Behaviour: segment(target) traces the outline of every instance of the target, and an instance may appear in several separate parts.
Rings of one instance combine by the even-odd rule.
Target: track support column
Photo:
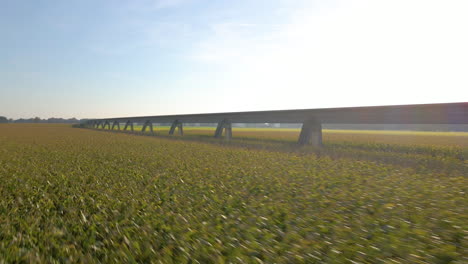
[[[120,129],[120,123],[118,121],[114,121],[112,125],[111,131],[112,129],[113,131],[116,125],[119,131]]]
[[[183,134],[183,123],[178,120],[176,120],[172,123],[171,127],[169,131],[169,135],[173,135],[175,131],[176,127],[178,131],[178,133],[181,137]]]
[[[109,121],[105,121],[102,126],[102,129],[105,129],[107,125],[108,129],[110,129],[110,125]]]
[[[125,125],[123,130],[126,131],[129,126],[130,126],[132,132],[134,132],[134,129],[133,122],[132,122],[129,120],[128,120]]]
[[[232,123],[227,119],[225,119],[218,123],[218,124],[217,128],[215,132],[215,138],[221,138],[224,130],[225,137],[225,141],[226,139],[228,141],[232,139]]]
[[[305,145],[310,144],[315,147],[321,147],[322,145],[322,126],[319,120],[311,119],[306,121],[305,121],[302,126],[301,132],[298,141],[299,145]]]
[[[149,128],[152,134],[153,132],[154,134],[152,122],[149,120],[147,120],[144,124],[142,130],[142,132],[145,132],[147,127],[149,127]]]

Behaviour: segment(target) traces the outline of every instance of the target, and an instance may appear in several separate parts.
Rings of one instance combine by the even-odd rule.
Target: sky
[[[464,0],[222,0],[0,0],[0,116],[11,118],[41,117],[88,118],[289,109],[455,102],[468,102],[468,3]]]

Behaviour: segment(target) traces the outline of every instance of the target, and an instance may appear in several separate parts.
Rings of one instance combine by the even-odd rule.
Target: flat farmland
[[[396,131],[362,130],[335,130],[323,129],[323,141],[328,142],[379,143],[388,144],[431,146],[441,146],[468,147],[468,132],[437,132],[415,131]],[[270,140],[296,142],[299,136],[300,129],[288,128],[242,128],[234,127],[233,132],[236,139],[265,139]],[[185,136],[201,137],[211,137],[214,135],[215,127],[184,127]],[[169,131],[169,127],[165,126],[162,127],[154,126],[154,133],[158,135],[167,135]],[[142,126],[134,126],[134,131],[141,131]]]
[[[234,140],[230,143],[212,139],[214,129],[185,129],[185,137],[167,136],[167,128],[155,127],[156,137],[73,128],[65,125],[31,125],[7,124],[0,127],[0,262],[50,262],[233,263],[466,263],[468,220],[467,180],[468,168],[468,133],[456,133],[324,131],[324,148],[297,147],[295,143],[299,130],[284,130],[234,129]]]

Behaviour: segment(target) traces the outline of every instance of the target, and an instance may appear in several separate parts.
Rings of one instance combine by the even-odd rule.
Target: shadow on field
[[[301,146],[295,141],[288,139],[262,138],[235,136],[230,141],[214,138],[213,135],[203,134],[194,135],[187,134],[183,136],[175,135],[161,134],[168,131],[158,131],[154,133],[146,132],[136,132],[117,130],[107,130],[90,128],[91,130],[161,138],[178,141],[199,142],[222,146],[249,149],[293,153],[300,155],[312,155],[318,158],[362,160],[414,168],[420,170],[436,170],[442,172],[451,172],[455,171],[462,172],[466,171],[466,165],[465,163],[468,159],[468,149],[464,148],[427,146],[413,146],[392,144],[374,143],[360,143],[345,141],[324,142],[323,147],[319,148],[315,148],[311,146]]]

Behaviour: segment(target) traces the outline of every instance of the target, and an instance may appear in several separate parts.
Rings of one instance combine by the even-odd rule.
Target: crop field
[[[365,130],[330,130],[324,129],[323,141],[340,142],[369,143],[400,144],[398,145],[443,146],[468,147],[468,132],[436,132],[402,131],[387,131]],[[296,142],[299,136],[300,129],[286,128],[240,128],[234,127],[233,132],[236,139],[265,139],[273,141],[283,141]],[[211,137],[214,135],[215,127],[184,127],[185,136],[202,137]],[[158,135],[167,135],[169,131],[169,127],[162,127],[154,126],[154,133]],[[134,126],[134,131],[141,131],[142,126]],[[147,129],[146,133],[150,133]]]
[[[324,148],[299,147],[295,146],[298,130],[274,130],[235,129],[233,142],[212,139],[214,129],[184,129],[186,136],[167,136],[167,128],[156,128],[157,137],[74,128],[64,125],[0,124],[0,263],[30,262],[59,263],[73,262],[136,263],[467,263],[468,201],[466,193],[468,185],[468,133],[457,133],[324,131]]]

